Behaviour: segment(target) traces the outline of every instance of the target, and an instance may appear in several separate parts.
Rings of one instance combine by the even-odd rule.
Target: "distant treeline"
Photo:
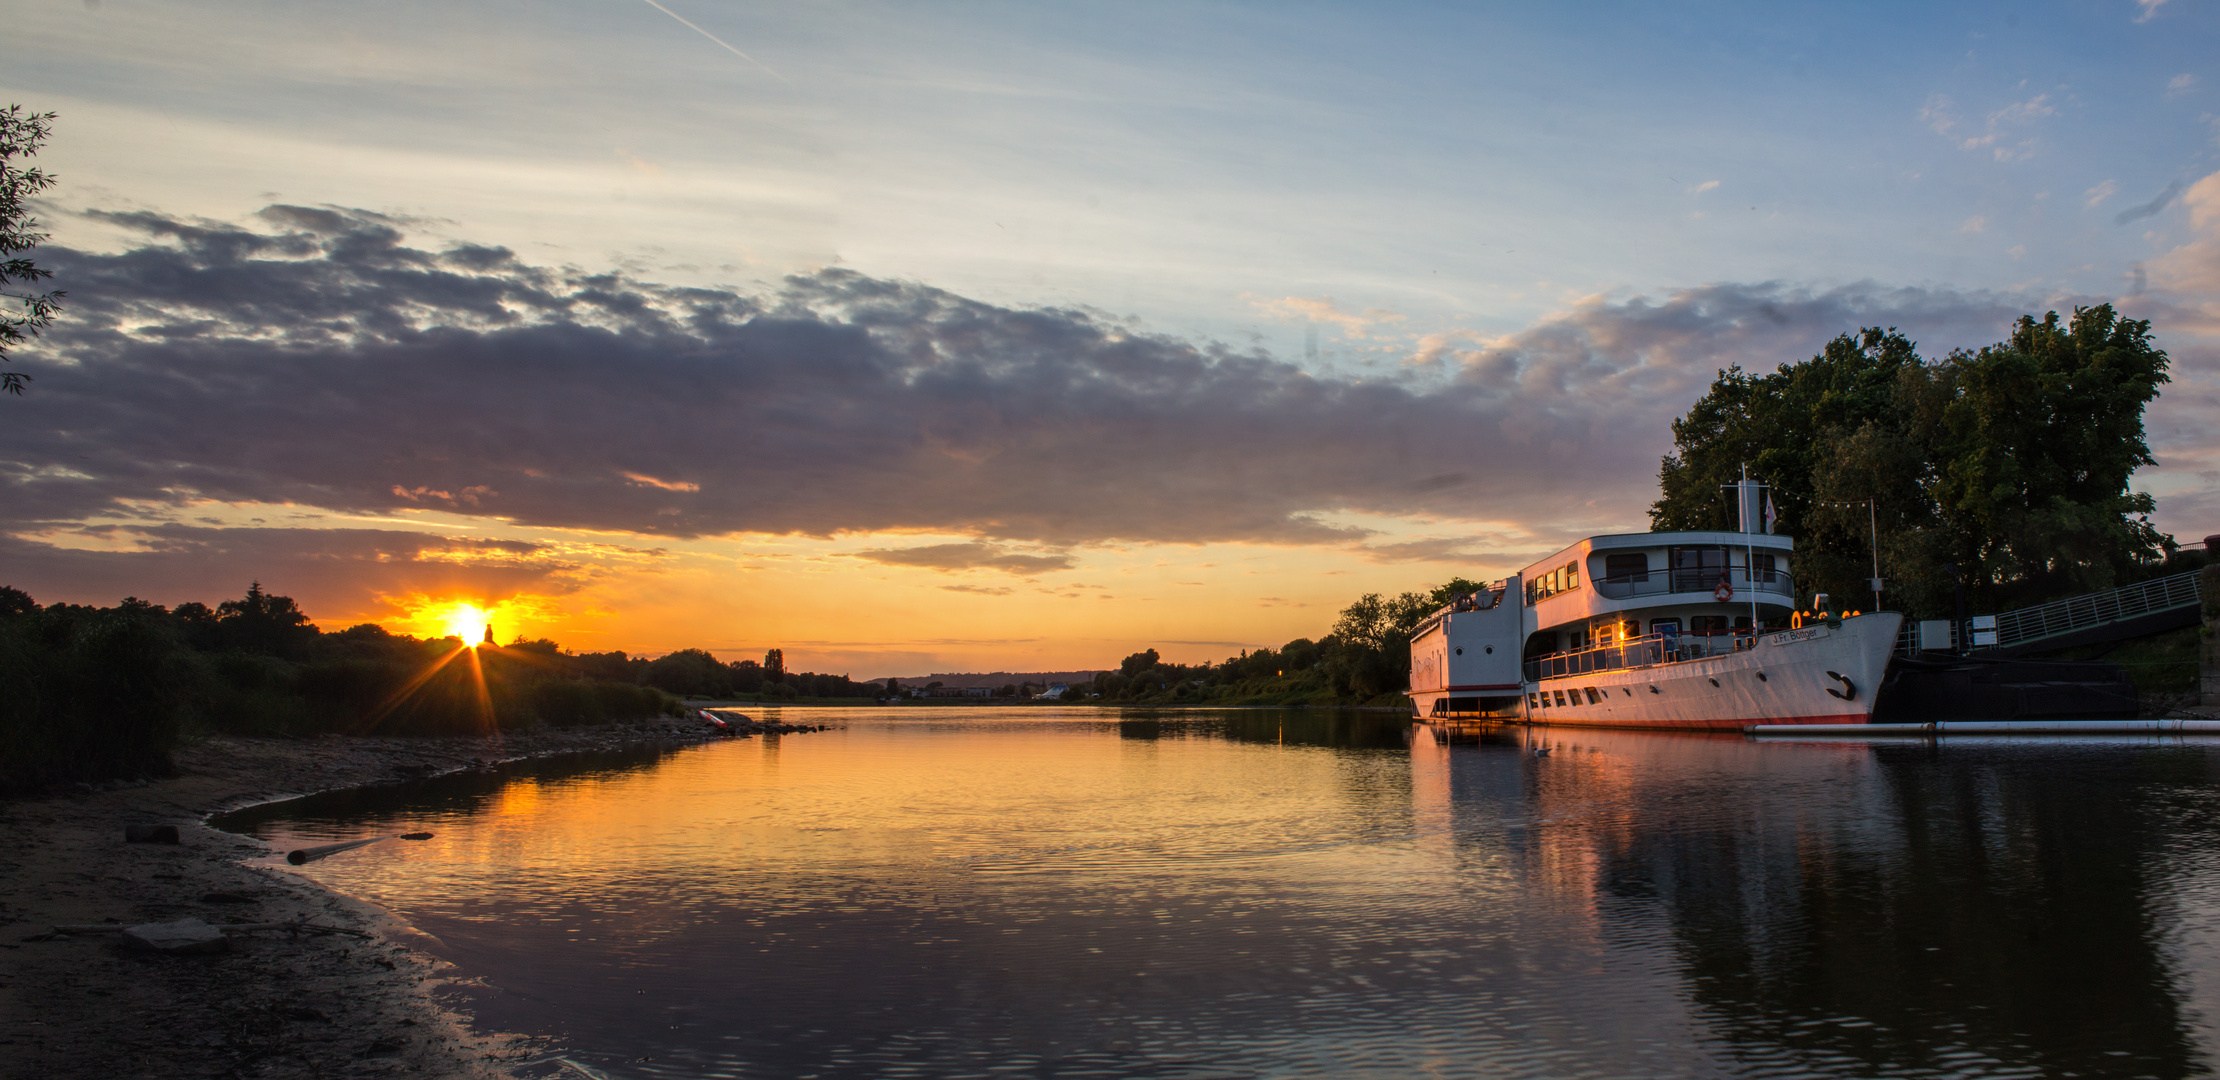
[[[683,650],[652,661],[619,652],[572,654],[545,640],[469,649],[457,638],[424,639],[389,633],[374,623],[323,633],[290,598],[264,592],[257,583],[242,597],[213,607],[194,602],[167,608],[130,598],[113,607],[37,603],[20,589],[0,588],[0,791],[19,792],[70,781],[165,773],[179,740],[198,734],[448,734],[492,731],[541,724],[574,725],[675,713],[681,695],[874,696],[885,689],[839,677],[785,672],[775,649],[764,663],[723,664],[702,650]]]
[[[1065,699],[1140,704],[1341,705],[1403,705],[1411,634],[1425,617],[1457,597],[1483,588],[1480,583],[1457,578],[1426,592],[1406,592],[1392,598],[1368,593],[1343,610],[1328,633],[1316,640],[1298,638],[1277,649],[1247,650],[1222,662],[1191,665],[1164,662],[1154,648],[1125,657],[1118,670],[1071,688]]]
[[[764,661],[744,660],[726,663],[705,650],[690,648],[672,652],[653,660],[630,657],[622,651],[583,654],[567,657],[592,677],[648,685],[679,696],[718,699],[750,696],[766,701],[792,701],[805,698],[845,698],[880,699],[889,695],[888,686],[875,682],[856,682],[847,676],[787,671],[780,648],[767,651]],[[553,642],[540,641],[515,646],[559,654]]]

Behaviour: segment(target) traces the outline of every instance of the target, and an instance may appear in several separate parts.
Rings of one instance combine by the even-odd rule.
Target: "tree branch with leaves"
[[[0,297],[9,302],[0,306],[0,361],[8,361],[8,351],[38,335],[52,320],[66,294],[60,291],[36,292],[38,283],[52,277],[52,271],[39,267],[26,254],[48,238],[26,204],[30,198],[53,186],[55,178],[35,167],[23,168],[19,160],[34,157],[49,135],[56,113],[26,113],[20,105],[10,105],[0,113]],[[30,376],[14,371],[0,371],[0,390],[21,395]]]

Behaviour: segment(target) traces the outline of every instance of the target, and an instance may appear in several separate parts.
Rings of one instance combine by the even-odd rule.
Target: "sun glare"
[[[461,638],[465,642],[475,643],[481,639],[491,619],[491,613],[471,604],[457,603],[446,610],[439,619],[444,634]]]

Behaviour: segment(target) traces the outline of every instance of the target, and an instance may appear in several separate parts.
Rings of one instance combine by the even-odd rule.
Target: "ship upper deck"
[[[1726,583],[1731,603],[1745,610],[1754,602],[1763,616],[1793,609],[1797,593],[1791,574],[1792,537],[1731,531],[1689,531],[1599,535],[1580,540],[1523,569],[1523,603],[1533,611],[1532,626],[1538,630],[1577,624],[1622,613],[1664,607],[1682,608],[1720,603],[1719,585]]]

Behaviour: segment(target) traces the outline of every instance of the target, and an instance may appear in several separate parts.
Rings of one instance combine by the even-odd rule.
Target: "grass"
[[[2125,669],[2141,693],[2183,693],[2196,691],[2200,671],[2199,651],[2204,632],[2201,627],[2189,627],[2126,642],[2108,651],[2096,651],[2086,648],[2061,652],[2045,659],[2092,659],[2117,665]]]

